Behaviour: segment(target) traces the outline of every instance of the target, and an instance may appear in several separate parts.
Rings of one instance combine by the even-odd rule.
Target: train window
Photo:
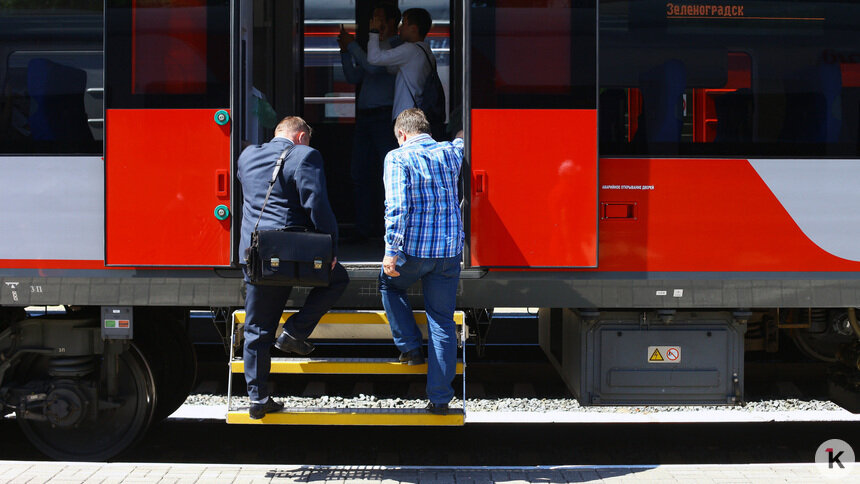
[[[140,0],[126,1],[107,1],[107,27],[106,64],[110,66],[106,76],[106,100],[108,108],[212,108],[229,106],[230,63],[229,58],[229,0]]]
[[[85,0],[67,0],[57,7],[40,6],[25,0],[4,0],[0,15],[0,154],[101,154],[103,137],[103,26],[102,3]]]
[[[494,2],[471,2],[471,103],[473,108],[569,108],[594,109],[596,105],[596,87],[595,0],[498,0]]]
[[[860,5],[854,2],[768,1],[723,2],[607,1],[600,1],[600,147],[602,155],[670,156],[675,155],[783,157],[812,156],[855,157],[860,145],[860,49],[860,33],[852,22],[860,13]]]

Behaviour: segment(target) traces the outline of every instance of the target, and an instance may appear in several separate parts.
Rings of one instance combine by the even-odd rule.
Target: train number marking
[[[43,293],[43,289],[41,285],[37,285],[35,286],[31,285],[30,287],[31,293]]]
[[[665,290],[657,290],[656,292],[656,296],[665,296],[667,295],[667,291]]]

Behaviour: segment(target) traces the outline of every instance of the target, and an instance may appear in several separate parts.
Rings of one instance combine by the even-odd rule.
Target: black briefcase
[[[271,230],[257,231],[253,233],[248,253],[249,280],[255,285],[306,286],[316,287],[329,285],[333,258],[331,235],[307,231],[304,227],[288,227],[281,230]]]
[[[292,286],[306,286],[317,287],[329,285],[333,258],[332,237],[328,234],[312,232],[303,227],[288,227],[278,230],[257,230],[264,210],[275,183],[279,175],[285,159],[292,145],[281,153],[271,178],[265,200],[251,236],[250,245],[246,253],[247,272],[251,283],[257,285]]]

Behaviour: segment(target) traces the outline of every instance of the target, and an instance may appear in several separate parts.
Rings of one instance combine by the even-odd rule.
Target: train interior
[[[243,143],[256,143],[268,140],[278,119],[296,113],[305,118],[314,130],[311,145],[320,151],[325,161],[329,198],[338,221],[340,233],[339,261],[354,263],[379,263],[383,255],[383,194],[381,162],[373,168],[373,174],[351,173],[356,123],[356,97],[361,85],[351,84],[346,78],[337,39],[341,26],[356,36],[356,41],[366,50],[369,21],[377,1],[354,1],[340,0],[305,2],[275,2],[255,0],[242,10],[242,54],[246,67],[244,85],[245,101]],[[449,107],[462,98],[460,83],[451,81],[459,76],[452,54],[452,2],[445,0],[418,1],[403,0],[398,3],[401,10],[416,7],[427,8],[433,19],[433,27],[427,38],[435,56]],[[356,227],[357,207],[355,191],[356,183],[372,183],[358,180],[378,180],[368,191],[372,196],[370,222],[362,232]],[[304,46],[298,52],[294,46]]]

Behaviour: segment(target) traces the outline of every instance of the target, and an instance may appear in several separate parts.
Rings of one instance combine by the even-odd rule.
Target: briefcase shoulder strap
[[[291,144],[281,153],[269,182],[269,187],[257,221],[252,232],[257,232],[258,227],[262,217],[264,210],[274,186],[275,181],[276,181],[284,163],[285,159],[293,147],[295,145]]]

